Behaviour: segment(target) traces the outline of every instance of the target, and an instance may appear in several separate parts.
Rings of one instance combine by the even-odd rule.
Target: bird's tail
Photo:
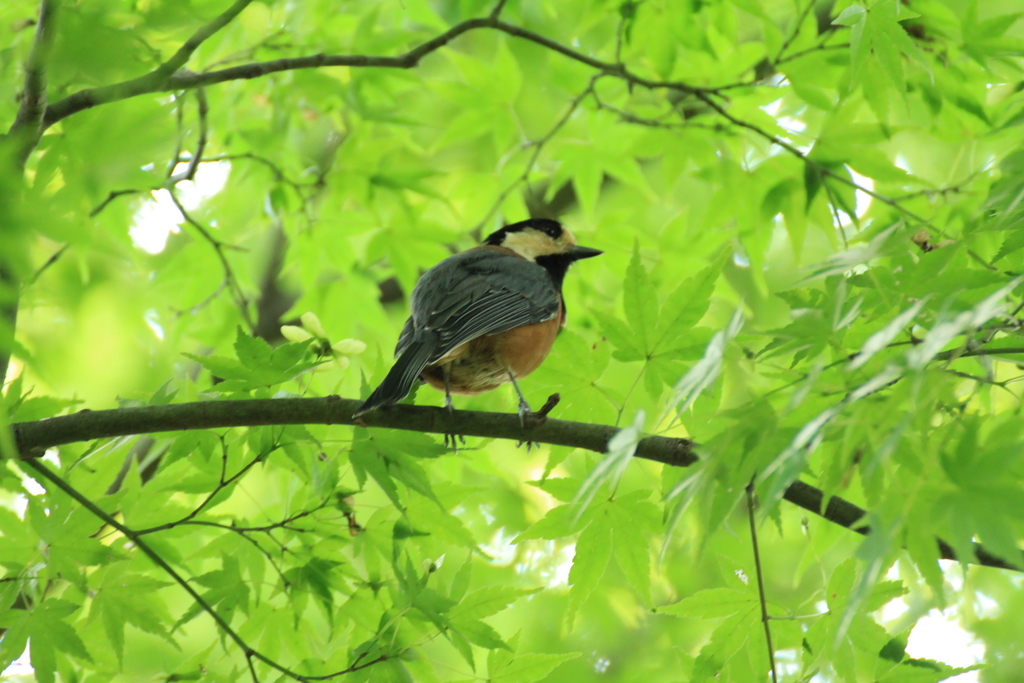
[[[407,395],[429,361],[434,345],[420,341],[411,343],[397,360],[385,378],[353,415],[354,418],[382,406],[394,404],[401,400]]]

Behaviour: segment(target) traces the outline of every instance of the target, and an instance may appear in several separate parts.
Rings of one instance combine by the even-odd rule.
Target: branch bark
[[[0,255],[0,393],[3,390],[14,344],[14,340],[17,321],[20,285],[10,266],[5,262],[7,257]]]
[[[237,0],[232,5],[217,17],[196,31],[175,53],[172,57],[158,67],[154,73],[163,76],[169,76],[185,65],[197,49],[209,38],[228,24],[250,4],[253,0]]]
[[[45,112],[48,105],[47,94],[47,69],[55,40],[56,18],[60,4],[59,0],[42,0],[33,43],[25,64],[25,77],[23,89],[20,95],[20,105],[15,119],[8,134],[16,145],[15,158],[19,168],[23,167],[29,155],[38,142],[44,128],[43,123]]]
[[[44,129],[43,121],[48,103],[47,96],[47,69],[55,40],[56,20],[60,0],[42,0],[33,43],[26,61],[24,85],[20,95],[19,108],[14,121],[6,136],[0,136],[0,164],[12,164],[14,171],[11,176],[20,174],[32,150],[36,147]],[[21,284],[14,264],[10,261],[16,251],[9,248],[0,254],[0,392],[4,386],[14,342]]]
[[[102,438],[185,430],[278,425],[320,424],[387,428],[441,434],[453,432],[469,436],[519,440],[523,436],[517,415],[458,410],[453,417],[443,408],[398,405],[372,412],[355,421],[351,417],[361,401],[330,396],[323,398],[308,398],[201,402],[99,411],[83,411],[70,415],[12,425],[17,453],[4,455],[30,459],[39,457],[49,448],[65,444]],[[786,500],[831,522],[865,535],[871,530],[860,523],[866,514],[865,510],[839,497],[826,498],[822,490],[797,480],[783,494]],[[550,419],[528,432],[529,439],[534,442],[581,448],[599,453],[606,453],[608,441],[620,430],[611,426]],[[649,435],[639,442],[635,453],[637,457],[677,467],[687,467],[697,462],[697,443],[687,439]],[[973,557],[961,561],[1004,569],[1018,568],[975,544]],[[937,539],[941,559],[958,560],[953,547]]]
[[[167,62],[148,74],[128,81],[79,91],[55,103],[47,109],[43,124],[47,127],[73,114],[95,106],[150,93],[192,89],[229,81],[252,79],[283,71],[336,66],[345,67],[368,67],[410,69],[416,67],[423,58],[443,47],[464,33],[483,28],[495,30],[529,41],[604,73],[614,74],[644,87],[682,90],[688,92],[715,93],[713,88],[700,88],[680,82],[663,82],[646,79],[631,73],[621,65],[596,59],[534,32],[502,21],[495,15],[467,20],[455,25],[443,33],[398,56],[345,55],[329,55],[323,54],[250,63],[214,71],[198,72],[180,69],[172,73],[166,73]]]

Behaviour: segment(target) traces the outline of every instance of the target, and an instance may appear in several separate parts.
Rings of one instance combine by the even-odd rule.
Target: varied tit
[[[519,397],[519,416],[523,425],[530,409],[516,381],[534,371],[548,354],[559,331],[565,325],[566,311],[562,294],[562,282],[572,262],[602,254],[599,250],[578,246],[571,232],[553,219],[532,219],[506,226],[488,236],[482,245],[445,259],[422,275],[411,296],[411,314],[401,333],[395,350],[397,361],[380,384],[354,414],[353,418],[403,399],[419,379],[445,392],[445,407],[453,411],[451,394],[476,395],[511,381]]]

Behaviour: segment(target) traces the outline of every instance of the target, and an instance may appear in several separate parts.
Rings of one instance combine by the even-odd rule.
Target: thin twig
[[[203,163],[212,163],[220,161],[231,161],[245,159],[257,162],[265,166],[270,169],[275,179],[279,182],[283,182],[292,187],[301,194],[303,191],[320,187],[320,183],[316,182],[312,182],[302,183],[288,177],[278,165],[273,161],[265,157],[252,153],[229,154],[225,154],[204,158]]]
[[[304,680],[313,681],[321,681],[330,680],[334,678],[365,669],[388,660],[395,656],[399,656],[400,652],[393,655],[389,654],[384,654],[370,660],[361,663],[358,661],[363,655],[356,659],[356,663],[344,669],[327,674],[318,676],[308,676]]]
[[[832,214],[835,226],[840,232],[844,249],[848,249],[849,245],[845,229],[842,223],[841,217],[839,213],[840,210],[834,194],[833,190],[825,180],[819,174],[819,179],[828,197],[828,204]]]
[[[703,129],[719,132],[728,132],[727,128],[719,124],[710,124],[688,121],[680,123],[676,122],[670,122],[648,117],[641,117],[609,104],[600,99],[595,91],[593,98],[599,109],[608,111],[617,115],[622,122],[648,127],[670,130]],[[667,112],[662,116],[667,116],[671,113]]]
[[[25,284],[27,286],[34,284],[44,272],[61,258],[70,245],[66,243],[55,252],[48,258],[46,262],[42,264],[28,280]]]
[[[224,272],[224,283],[231,293],[246,325],[251,331],[254,327],[249,310],[248,302],[235,276],[232,268],[224,252],[228,248],[242,250],[239,247],[225,243],[217,239],[200,223],[190,215],[179,199],[174,188],[167,189],[175,205],[181,213],[185,221],[194,228],[212,245]]]
[[[821,174],[862,192],[887,205],[916,222],[932,230],[937,234],[945,238],[951,238],[946,232],[927,219],[906,208],[896,201],[871,189],[861,185],[847,177],[828,168],[814,161],[793,145],[778,137],[773,135],[757,125],[733,116],[721,105],[713,100],[706,91],[694,91],[695,96],[713,109],[720,115],[735,125],[751,131],[771,143],[780,147],[795,156],[808,166]],[[990,271],[999,271],[996,267],[987,262],[973,250],[967,249],[968,256]]]
[[[695,95],[723,118],[736,126],[745,128],[794,155],[817,172],[863,192],[944,237],[948,237],[944,231],[891,198],[864,186],[812,160],[793,145],[752,123],[733,116],[715,98],[720,96],[720,89],[701,87],[678,81],[659,81],[642,77],[632,72],[624,65],[599,60],[534,32],[504,22],[495,16],[465,20],[437,36],[398,56],[342,55],[317,55],[251,63],[225,69],[200,73],[182,70],[169,75],[158,69],[137,79],[107,86],[79,91],[48,107],[44,119],[47,126],[77,112],[97,105],[154,92],[197,88],[228,81],[261,77],[276,72],[331,66],[398,68],[413,69],[426,56],[443,47],[462,34],[479,29],[491,29],[532,42],[599,71],[601,75],[610,75],[649,89],[668,89]],[[989,270],[998,270],[972,250],[968,250],[969,255]]]
[[[174,97],[176,126],[175,145],[174,152],[166,170],[166,179],[164,184],[170,183],[173,176],[174,172],[181,160],[184,136],[184,112],[185,100],[187,93],[179,93]]]
[[[201,158],[198,163],[213,163],[221,161],[231,161],[245,159],[255,161],[269,168],[278,182],[282,182],[290,186],[302,196],[304,192],[320,186],[317,182],[302,183],[286,176],[282,170],[271,160],[253,153],[242,153],[238,154],[225,154]],[[94,217],[103,211],[114,200],[123,196],[153,192],[163,189],[169,189],[182,180],[188,180],[184,177],[170,176],[168,180],[145,190],[137,189],[128,189],[111,191],[103,201],[89,212],[89,216]],[[180,156],[176,156],[177,161],[173,162],[169,168],[173,169],[180,160]]]
[[[245,58],[249,58],[261,49],[277,50],[296,47],[290,43],[286,43],[278,45],[272,45],[271,42],[287,33],[286,29],[281,28],[275,31],[250,47],[230,54],[209,64],[208,68],[227,65]]]
[[[186,168],[182,173],[171,176],[167,181],[170,186],[186,180],[194,181],[195,175],[199,166],[203,159],[203,153],[207,144],[208,132],[208,118],[209,106],[204,87],[195,90],[196,94],[199,132],[195,150],[190,158]]]
[[[489,16],[493,19],[498,19],[507,1],[508,0],[498,0],[498,1]]]
[[[811,53],[818,51],[842,49],[848,49],[851,47],[850,43],[841,43],[829,45],[825,45],[823,41],[812,47],[795,52],[788,56],[780,58],[776,63],[776,65],[791,61]]]
[[[316,507],[296,514],[277,522],[261,526],[247,527],[241,527],[233,525],[226,525],[216,522],[193,519],[224,486],[219,486],[196,510],[179,520],[135,531],[139,536],[172,529],[182,525],[194,525],[218,527],[241,533],[258,532],[268,533],[279,528],[287,528],[288,524],[316,513],[328,505],[330,501],[325,501]],[[250,469],[252,465],[263,461],[266,456],[262,455],[237,474],[242,475]],[[232,481],[238,478],[233,477]]]
[[[105,199],[98,205],[90,211],[89,216],[91,218],[96,216],[100,213],[113,201],[122,196],[145,193],[145,190],[128,189],[111,191]]]
[[[226,478],[222,475],[221,480],[218,484],[199,505],[183,518],[175,521],[136,531],[136,535],[144,535],[170,529],[180,525],[192,523],[197,515],[205,509],[222,490],[242,477],[256,464],[265,460],[266,454],[261,453],[230,478]]]
[[[573,99],[561,117],[544,136],[536,140],[525,142],[520,149],[531,147],[533,151],[526,163],[523,172],[504,189],[499,194],[488,210],[471,232],[472,236],[479,237],[487,223],[498,210],[515,188],[528,181],[530,175],[533,171],[541,153],[544,147],[568,122],[585,98],[594,92],[595,83],[605,74],[597,74],[591,78],[586,88]]]
[[[51,471],[42,460],[38,459],[21,460],[22,464],[35,472],[43,479],[62,491],[104,523],[119,531],[188,593],[193,600],[213,619],[224,634],[238,646],[247,657],[253,657],[275,670],[297,681],[305,681],[312,680],[287,668],[252,648],[241,637],[193,587],[190,583],[130,528],[120,523],[116,518],[102,510],[87,497],[57,474]]]
[[[1024,347],[1007,347],[988,349],[983,348],[973,349],[955,349],[939,353],[934,356],[934,360],[953,360],[964,357],[987,356],[992,356],[1018,354],[1024,354]]]
[[[244,531],[230,525],[220,524],[198,520],[190,520],[181,524],[184,526],[207,526],[235,532],[252,545],[260,552],[272,567],[280,579],[285,585],[290,583],[285,576],[284,572],[268,550],[264,549],[255,539],[251,537]],[[269,534],[267,535],[280,546],[280,543]],[[144,532],[136,532],[141,535]]]
[[[749,522],[756,577],[758,587],[761,612],[761,618],[764,630],[773,683],[778,681],[770,626],[769,622],[770,618],[767,611],[767,605],[762,567],[759,549],[755,513],[756,504],[754,490],[754,482],[753,480],[746,486],[746,492]]]
[[[796,19],[792,30],[790,34],[786,39],[781,47],[772,63],[776,64],[780,63],[785,52],[799,35],[800,29],[804,21],[808,15],[813,9],[816,3],[814,0],[807,0],[806,5]]]
[[[250,4],[253,0],[237,0],[231,6],[217,17],[200,28],[176,51],[174,55],[155,70],[156,74],[168,76],[182,68],[201,44],[229,23]]]

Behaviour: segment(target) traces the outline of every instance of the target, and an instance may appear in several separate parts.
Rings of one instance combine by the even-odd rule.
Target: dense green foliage
[[[771,681],[804,681],[943,681],[959,670],[906,651],[915,626],[932,608],[947,609],[984,657],[976,681],[1024,679],[1024,587],[1014,570],[975,566],[973,541],[1007,564],[1024,566],[1024,423],[1021,419],[1024,277],[1024,23],[1019,0],[522,0],[284,1],[46,0],[42,33],[38,0],[0,3],[0,123],[12,130],[0,145],[0,360],[13,353],[0,408],[0,670],[28,650],[37,681],[241,680],[450,681]],[[535,408],[556,390],[563,397],[551,417],[624,427],[608,454],[473,438],[454,455],[434,435],[344,426],[273,426],[165,433],[71,444],[19,464],[7,425],[83,409],[284,396],[363,396],[386,372],[414,282],[423,270],[503,224],[533,215],[558,217],[603,257],[576,264],[566,281],[569,322],[548,361],[521,385]],[[867,509],[867,537],[780,501],[781,493],[798,478]],[[681,469],[628,458],[640,432],[690,437],[701,444],[699,465]],[[755,518],[772,646],[767,645],[745,491],[754,479],[760,504]],[[458,401],[458,407],[514,413],[512,388]],[[424,388],[411,401],[440,406],[442,396]],[[160,206],[176,225],[162,245]],[[963,563],[940,561],[940,537]]]

